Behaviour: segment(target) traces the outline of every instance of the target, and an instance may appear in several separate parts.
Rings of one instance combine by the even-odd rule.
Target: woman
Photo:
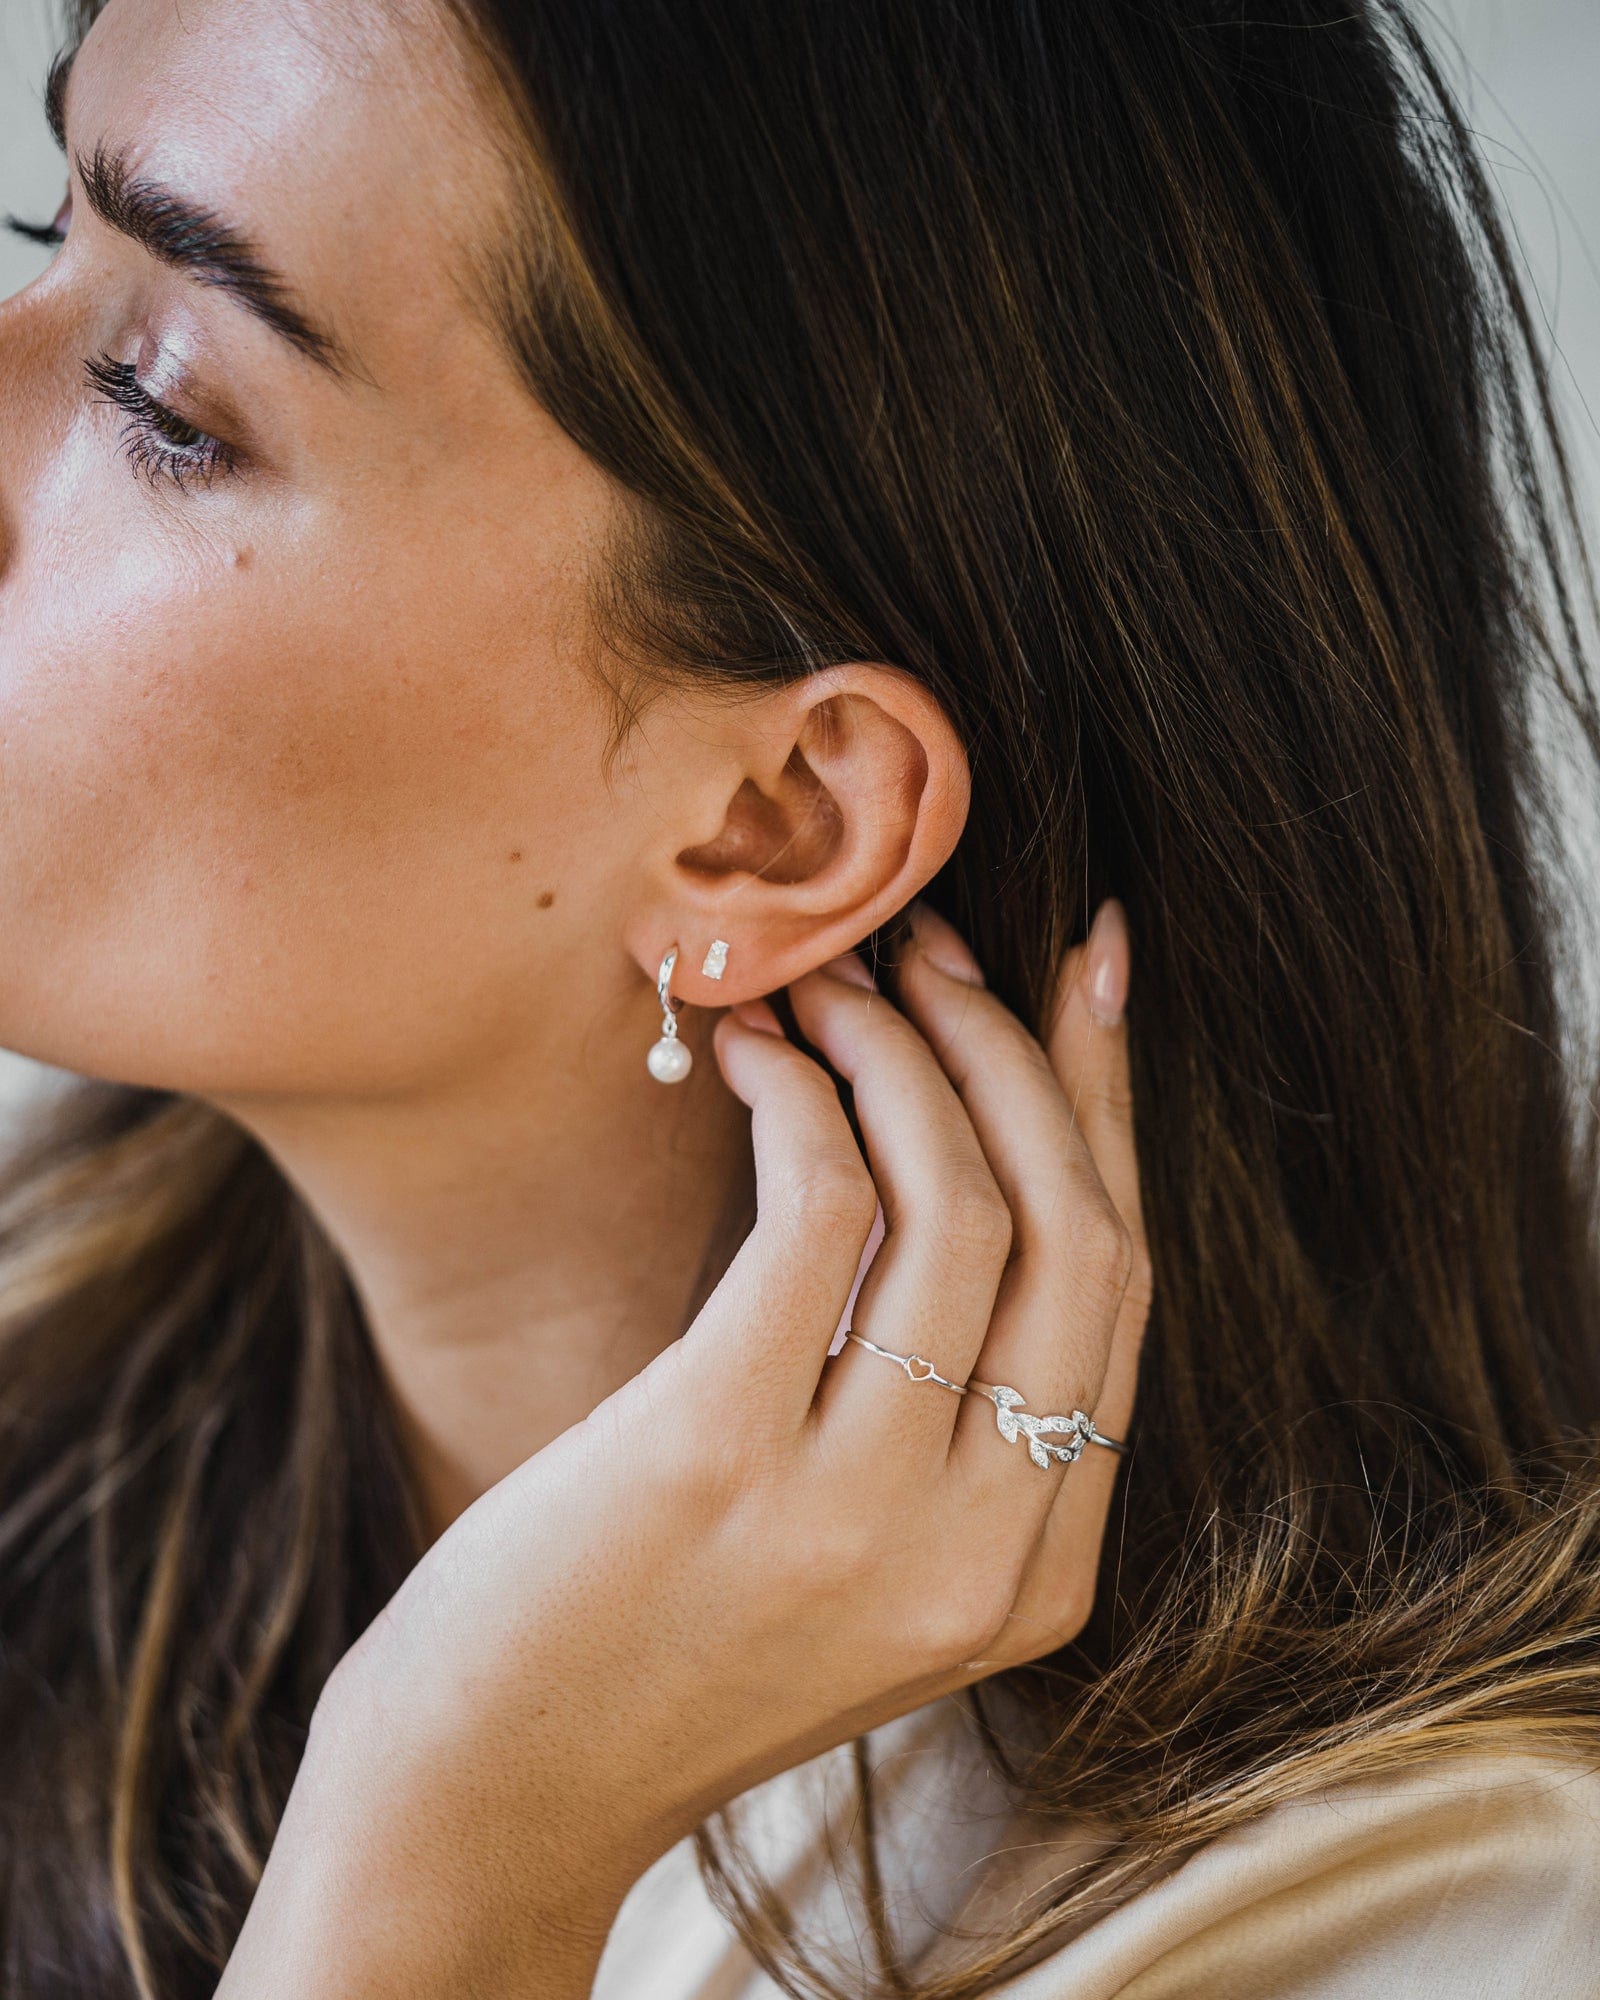
[[[5,1043],[84,1077],[42,1110],[4,1189],[0,1932],[7,1995],[264,1996],[874,1994],[1590,1994],[1600,1856],[1600,1301],[1594,1128],[1570,1034],[1542,720],[1600,751],[1568,488],[1537,350],[1461,119],[1404,16],[1384,5],[1036,7],[1025,0],[313,6],[302,0],[110,0],[49,84],[70,181],[49,271],[3,309]],[[722,1944],[695,1961],[685,1859],[702,1871]]]

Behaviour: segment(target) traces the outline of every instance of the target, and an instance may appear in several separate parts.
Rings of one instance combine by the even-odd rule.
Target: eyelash
[[[36,245],[53,249],[59,248],[66,243],[72,214],[72,192],[70,184],[55,215],[46,223],[36,223],[8,212],[3,218],[4,227],[12,233]]]
[[[235,473],[240,462],[237,452],[225,442],[199,429],[148,394],[138,383],[134,367],[105,353],[84,363],[86,375],[100,397],[126,412],[129,419],[122,433],[123,449],[130,463],[154,485],[166,478],[181,491],[188,491],[190,481],[209,486],[217,476]],[[66,231],[55,221],[41,226],[9,214],[4,221],[11,231],[43,246],[58,247],[66,242]]]
[[[123,449],[130,463],[153,484],[169,478],[180,491],[187,491],[191,482],[209,486],[216,477],[235,473],[240,459],[233,447],[194,426],[148,394],[138,383],[133,365],[103,354],[84,363],[86,375],[101,397],[127,413],[129,420],[122,431]]]
[[[8,215],[5,219],[5,226],[8,230],[30,242],[45,247],[59,247],[66,242],[66,231],[54,224],[36,224],[14,215]]]

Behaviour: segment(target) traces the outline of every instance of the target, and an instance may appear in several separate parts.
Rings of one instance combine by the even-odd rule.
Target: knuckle
[[[796,1581],[802,1592],[820,1594],[833,1603],[842,1594],[871,1594],[878,1588],[884,1558],[880,1538],[859,1513],[843,1513],[815,1527],[796,1551],[799,1566]]]
[[[1112,1215],[1113,1244],[1112,1248],[1111,1275],[1119,1292],[1125,1292],[1134,1272],[1135,1262],[1135,1248],[1133,1235],[1123,1218],[1113,1210]]]
[[[1147,1315],[1153,1302],[1154,1286],[1153,1266],[1148,1251],[1141,1246],[1136,1246],[1132,1255],[1131,1265],[1124,1292],[1124,1301],[1142,1316]]]
[[[772,1462],[753,1429],[747,1427],[737,1439],[727,1440],[719,1450],[666,1447],[670,1455],[657,1490],[668,1497],[677,1519],[701,1525],[729,1520],[766,1488],[773,1476]]]
[[[744,1424],[716,1450],[709,1450],[694,1426],[682,1422],[681,1407],[664,1402],[656,1419],[647,1408],[640,1426],[620,1426],[608,1414],[609,1399],[583,1420],[582,1428],[594,1430],[596,1452],[602,1463],[623,1464],[637,1452],[637,1438],[641,1430],[651,1438],[650,1488],[674,1517],[698,1531],[732,1513],[748,1493],[765,1441],[759,1425]]]
[[[1094,1093],[1100,1107],[1112,1120],[1131,1126],[1135,1108],[1131,1082],[1125,1065],[1113,1065],[1096,1083]]]
[[[864,1164],[838,1160],[815,1162],[792,1178],[787,1190],[788,1208],[809,1229],[866,1235],[874,1220],[877,1198],[874,1184]]]
[[[1008,1205],[992,1176],[970,1171],[951,1176],[940,1190],[936,1212],[937,1231],[949,1250],[961,1260],[982,1263],[1002,1263],[1010,1255],[1015,1225]]]
[[[1037,1039],[1020,1028],[1013,1041],[1012,1055],[1028,1084],[1042,1094],[1048,1102],[1064,1108],[1060,1080],[1055,1066],[1046,1048]]]
[[[1134,1259],[1133,1234],[1109,1199],[1102,1197],[1081,1203],[1074,1214],[1071,1233],[1073,1253],[1080,1264],[1109,1290],[1120,1294],[1131,1277]]]
[[[1007,1629],[1016,1598],[1015,1582],[1005,1569],[989,1568],[946,1582],[918,1602],[913,1613],[913,1633],[920,1654],[946,1667],[993,1650]]]
[[[1052,1606],[1047,1616],[1018,1615],[1009,1622],[1006,1629],[983,1654],[966,1663],[992,1672],[1034,1663],[1058,1651],[1079,1636],[1086,1622],[1067,1607]]]
[[[1018,1661],[1035,1660],[1055,1651],[1077,1639],[1088,1625],[1094,1608],[1095,1596],[1092,1580],[1086,1583],[1075,1579],[1052,1594],[1047,1607],[1039,1614],[1014,1621],[1010,1637],[1014,1654]]]

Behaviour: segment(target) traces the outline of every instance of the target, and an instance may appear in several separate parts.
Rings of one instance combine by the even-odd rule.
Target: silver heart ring
[[[1126,1454],[1129,1445],[1100,1433],[1089,1416],[1077,1408],[1069,1415],[1036,1416],[1021,1410],[1026,1400],[1016,1388],[973,1381],[961,1385],[939,1374],[931,1362],[917,1354],[903,1355],[884,1348],[852,1331],[844,1336],[901,1367],[912,1382],[934,1382],[959,1394],[976,1393],[989,1398],[996,1406],[998,1431],[1010,1443],[1026,1437],[1029,1457],[1036,1466],[1048,1470],[1051,1462],[1074,1463],[1089,1442]],[[1065,1442],[1049,1441],[1063,1435]]]

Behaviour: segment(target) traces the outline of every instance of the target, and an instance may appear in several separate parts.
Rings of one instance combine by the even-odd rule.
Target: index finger
[[[772,1031],[760,1030],[737,1012],[721,1016],[713,1031],[713,1047],[727,1083],[751,1110],[751,1136],[757,1183],[757,1221],[683,1339],[684,1357],[737,1371],[747,1397],[753,1380],[770,1393],[798,1431],[808,1418],[830,1345],[855,1281],[862,1252],[879,1210],[876,1189],[833,1082],[821,1066],[787,1039],[773,1016]]]

